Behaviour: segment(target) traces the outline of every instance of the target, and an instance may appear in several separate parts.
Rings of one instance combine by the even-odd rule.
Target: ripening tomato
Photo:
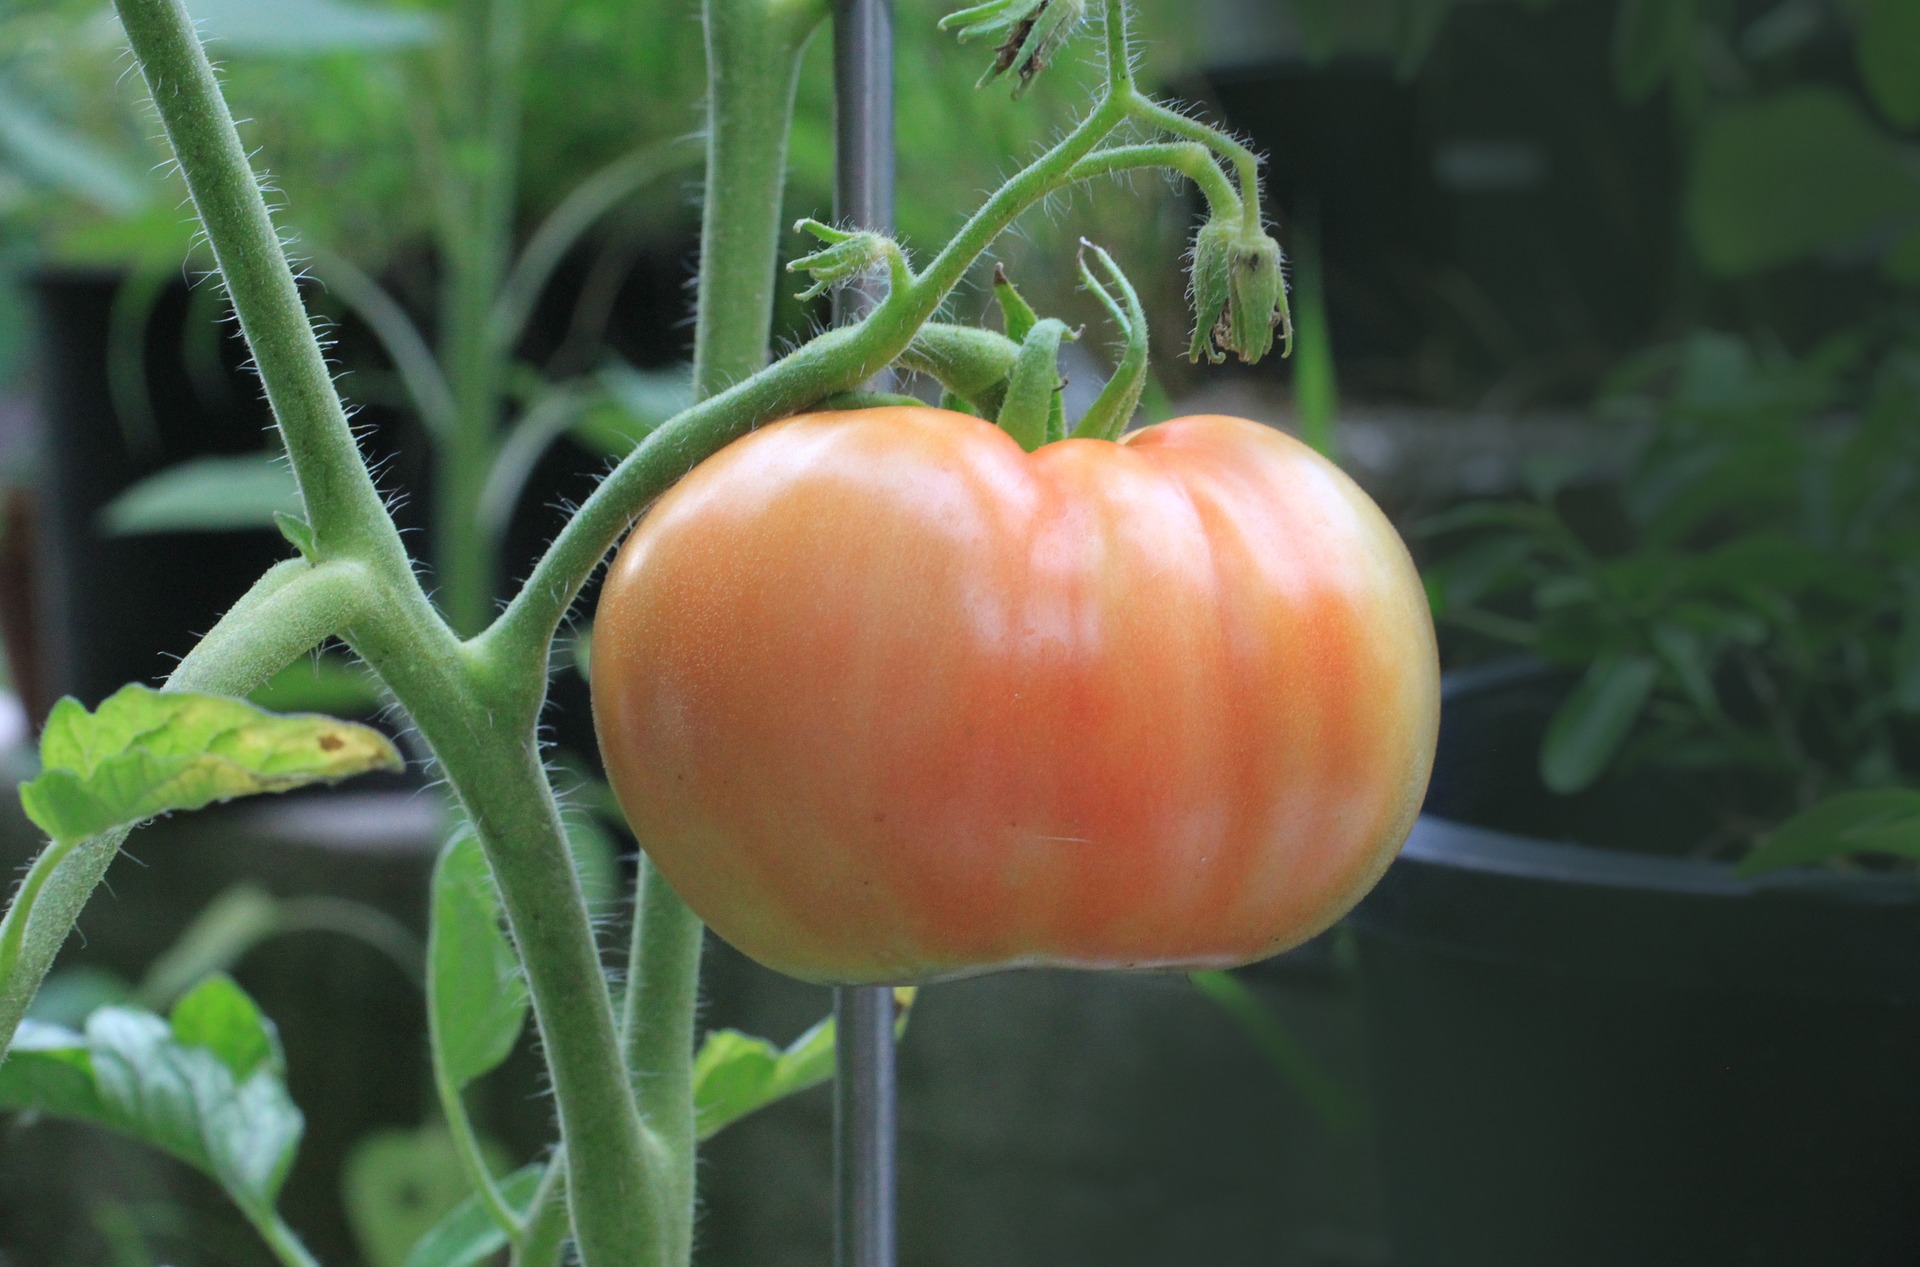
[[[800,416],[763,428],[701,464],[651,510],[620,551],[599,602],[592,663],[593,710],[609,777],[639,839],[675,889],[718,934],[765,965],[811,981],[915,982],[1014,966],[1191,967],[1242,964],[1288,948],[1330,925],[1374,883],[1405,839],[1427,784],[1439,712],[1437,658],[1427,602],[1407,551],[1378,508],[1337,468],[1283,433],[1234,417],[1188,417],[1110,441],[1066,440],[1026,453],[989,422],[932,408],[881,408]]]

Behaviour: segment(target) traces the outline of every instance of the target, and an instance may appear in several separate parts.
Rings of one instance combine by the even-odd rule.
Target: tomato
[[[1285,434],[1243,419],[1189,416],[1112,441],[1064,440],[1027,454],[994,425],[956,412],[906,407],[805,415],[767,426],[702,463],[654,506],[619,552],[598,605],[592,666],[593,710],[609,778],[643,846],[675,889],[718,934],[761,963],[803,979],[838,983],[923,981],[1015,966],[1223,967],[1269,956],[1327,928],[1375,882],[1406,837],[1429,777],[1438,715],[1438,663],[1426,599],[1406,550],[1378,508],[1337,468]]]

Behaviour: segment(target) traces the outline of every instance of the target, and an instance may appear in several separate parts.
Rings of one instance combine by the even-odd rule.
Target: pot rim
[[[1813,867],[1788,868],[1754,877],[1741,877],[1732,863],[1670,857],[1520,835],[1422,812],[1398,860],[1548,883],[1640,890],[1739,900],[1765,894],[1893,905],[1920,903],[1920,876],[1892,873],[1844,873]],[[1554,676],[1558,671],[1534,658],[1504,660],[1443,675],[1442,706],[1461,698]]]

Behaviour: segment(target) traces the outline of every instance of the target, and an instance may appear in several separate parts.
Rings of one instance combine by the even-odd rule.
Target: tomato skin
[[[902,407],[806,415],[764,427],[704,462],[656,504],[619,552],[598,605],[592,672],[594,716],[609,777],[638,837],[666,879],[718,934],[761,963],[803,979],[838,983],[924,981],[1016,966],[1197,967],[1248,963],[1306,940],[1344,913],[1378,878],[1408,833],[1429,778],[1438,716],[1438,666],[1427,602],[1405,547],[1374,504],[1337,468],[1285,434],[1242,419],[1191,416],[1108,441],[1066,440],[1027,454],[993,425],[959,413]]]

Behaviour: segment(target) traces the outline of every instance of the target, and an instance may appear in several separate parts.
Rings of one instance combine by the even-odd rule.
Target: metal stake
[[[894,1008],[891,990],[884,987],[836,988],[834,1002],[838,1058],[835,1081],[834,1183],[835,1187],[834,1267],[895,1267],[895,1098]],[[884,232],[893,226],[894,183],[892,0],[833,0],[836,101],[836,216],[842,223]],[[854,320],[875,302],[872,293],[848,287],[836,297],[835,321]]]

